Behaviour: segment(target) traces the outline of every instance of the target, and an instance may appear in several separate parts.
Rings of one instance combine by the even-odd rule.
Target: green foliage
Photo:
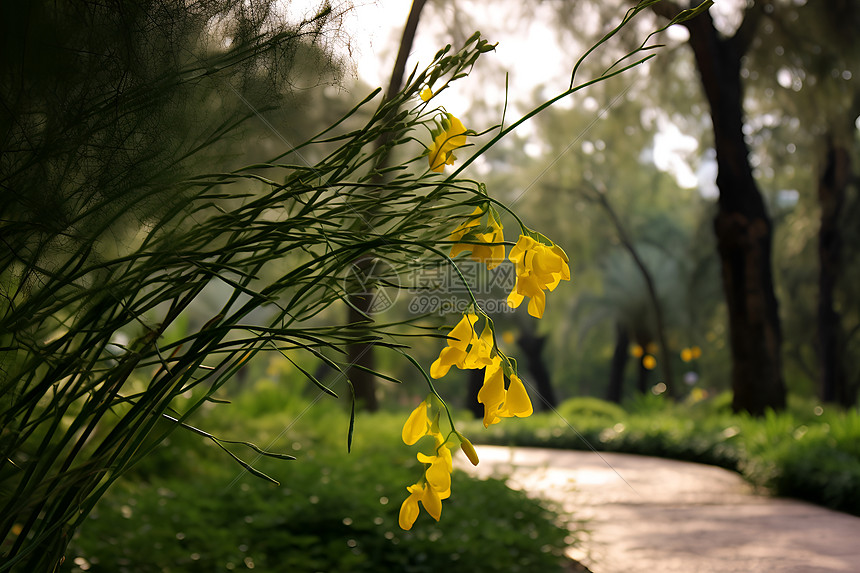
[[[341,433],[333,444],[333,429],[345,428],[349,416],[327,397],[307,411],[310,400],[297,399],[294,389],[301,382],[294,378],[283,382],[263,378],[241,393],[229,408],[203,412],[200,421],[214,431],[254,435],[282,436],[277,446],[291,450],[300,458],[295,462],[259,461],[260,468],[283,481],[280,487],[242,473],[213,448],[201,448],[198,435],[180,432],[145,460],[146,472],[138,469],[111,490],[86,520],[67,554],[66,571],[110,572],[211,571],[253,566],[258,571],[372,571],[423,572],[440,571],[561,571],[562,553],[572,539],[564,518],[545,504],[510,489],[497,479],[478,480],[458,471],[453,476],[455,494],[446,504],[440,524],[423,514],[411,531],[401,531],[397,523],[399,507],[416,472],[407,448],[398,440],[403,413],[360,416],[353,453],[346,455]]]
[[[477,206],[505,208],[480,182],[460,177],[463,169],[515,128],[563,98],[647,61],[653,34],[600,75],[571,86],[514,121],[456,135],[457,147],[467,147],[466,137],[488,137],[447,176],[429,170],[428,143],[451,164],[455,159],[436,137],[442,124],[453,125],[453,115],[417,96],[427,86],[438,94],[452,81],[466,77],[480,56],[495,47],[475,32],[459,50],[443,47],[424,70],[416,69],[398,93],[374,103],[378,89],[317,134],[292,146],[268,121],[261,106],[283,103],[296,62],[330,61],[319,45],[337,15],[325,0],[317,14],[294,26],[284,22],[272,1],[208,3],[8,3],[2,5],[3,43],[0,137],[0,373],[0,534],[4,571],[52,570],[76,529],[113,484],[179,429],[202,439],[233,458],[245,472],[275,482],[264,457],[283,460],[276,440],[269,449],[220,437],[217,424],[206,431],[189,425],[193,415],[221,400],[223,387],[263,352],[279,355],[323,394],[335,394],[306,365],[322,363],[343,376],[345,347],[370,344],[403,355],[411,336],[436,336],[411,321],[359,321],[343,326],[326,313],[352,306],[356,283],[345,278],[371,258],[387,263],[394,275],[428,262],[453,263],[446,253],[452,220]],[[170,492],[201,498],[201,522],[218,521],[206,508],[220,494],[166,482],[164,467],[185,468],[182,478],[211,472],[204,460],[195,466],[181,448],[139,465],[140,477]],[[261,119],[289,148],[282,153],[249,153],[238,168],[224,159],[230,140],[249,118]],[[620,25],[589,49],[587,55],[654,3],[650,0],[629,9]],[[332,508],[349,504],[359,480],[350,474],[349,487],[331,501]],[[264,512],[263,495],[251,490],[241,503]],[[361,560],[345,554],[336,568],[356,569]],[[263,415],[254,439],[269,441]],[[407,158],[395,164],[387,160],[397,147]],[[350,414],[345,433],[351,441],[355,419]],[[286,558],[273,548],[272,561]],[[235,507],[224,516],[239,517]]]
[[[592,397],[580,397],[566,400],[558,406],[557,411],[560,417],[567,420],[576,420],[587,419],[594,422],[602,420],[609,425],[613,424],[625,418],[627,414],[625,410],[619,405]]]
[[[738,471],[752,484],[776,495],[800,498],[860,516],[860,414],[857,410],[841,411],[794,400],[787,411],[777,414],[771,411],[763,418],[732,414],[729,408],[730,395],[719,395],[713,398],[690,404],[677,404],[658,396],[645,396],[621,409],[616,405],[589,398],[575,398],[561,404],[557,413],[540,414],[503,428],[493,427],[487,437],[487,443],[584,450],[589,449],[657,456],[716,465]]]
[[[434,244],[447,238],[450,212],[480,193],[477,181],[453,180],[447,185],[428,171],[417,144],[410,161],[387,170],[398,176],[381,190],[376,183],[388,149],[426,136],[425,124],[433,124],[437,112],[416,97],[426,83],[443,84],[465,74],[488,44],[476,34],[459,53],[443,48],[428,70],[411,75],[403,92],[377,105],[361,128],[347,133],[337,124],[302,144],[292,158],[282,155],[269,162],[222,173],[210,162],[189,174],[172,164],[159,170],[145,161],[148,147],[123,163],[133,181],[112,172],[113,163],[86,160],[101,130],[87,132],[55,156],[21,158],[21,165],[3,164],[0,181],[15,189],[2,202],[4,250],[0,252],[3,303],[0,307],[0,388],[6,399],[0,408],[0,490],[0,533],[10,548],[0,571],[32,558],[23,569],[45,568],[58,559],[70,534],[112,483],[214,396],[246,362],[262,351],[282,354],[296,367],[308,360],[321,360],[337,370],[343,346],[360,341],[399,351],[397,325],[333,327],[318,320],[322,311],[346,298],[344,278],[356,259],[371,252],[399,272],[421,256],[439,256]],[[251,46],[236,41],[229,50],[163,71],[165,82],[144,82],[113,102],[110,81],[96,82],[86,103],[107,123],[118,108],[123,118],[152,109],[153,121],[165,121],[154,112],[165,99],[187,100],[185,91],[195,75],[245,63],[250,51],[262,58],[299,33],[255,36]],[[29,199],[40,168],[80,162],[81,168],[96,168],[108,180],[122,179],[130,186],[112,185],[86,170],[62,179],[63,189],[47,194],[72,212],[50,220],[58,226],[35,234],[39,218]],[[160,148],[171,160],[194,155],[233,131],[234,117],[213,133],[198,137],[187,155]],[[132,237],[117,241],[119,219],[136,223]],[[324,156],[316,165],[296,164],[313,150]],[[342,119],[372,107],[374,92]],[[215,290],[216,308],[206,308],[204,295]],[[227,444],[213,435],[194,430],[225,450]],[[149,95],[141,111],[135,89]],[[308,373],[309,381],[333,393]]]

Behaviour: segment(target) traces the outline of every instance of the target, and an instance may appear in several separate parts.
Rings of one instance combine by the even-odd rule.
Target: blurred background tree
[[[558,231],[575,264],[576,301],[570,307],[579,313],[606,290],[599,260],[618,245],[618,238],[596,204],[590,204],[577,190],[602,185],[635,244],[652,244],[672,258],[688,286],[688,296],[671,295],[665,303],[671,316],[668,339],[674,366],[695,367],[699,387],[733,390],[735,409],[758,413],[782,406],[786,390],[848,405],[855,404],[860,371],[855,358],[858,332],[856,298],[849,294],[857,266],[856,226],[851,223],[857,208],[858,112],[856,105],[858,57],[852,41],[858,2],[756,2],[714,5],[710,16],[684,23],[688,33],[663,36],[669,47],[653,65],[576,97],[570,109],[555,109],[536,119],[532,132],[495,150],[485,165],[495,189],[504,189],[531,219]],[[556,323],[541,326],[549,338],[547,357],[561,397],[580,393],[617,396],[619,354],[614,341],[623,337],[607,307],[606,321],[584,322],[581,314],[553,316]],[[585,0],[561,5],[544,3],[509,8],[523,23],[549,22],[562,45],[598,38],[609,26],[607,14],[626,3],[593,3]],[[708,57],[725,59],[735,80],[711,80],[711,102],[703,90],[699,67]],[[726,297],[725,272],[756,268],[742,277],[759,284],[742,290],[759,298],[759,303]],[[708,230],[716,217],[767,232],[747,241],[747,255],[739,241],[745,234],[728,226],[722,240]],[[612,49],[588,59],[580,73],[591,73],[612,63]],[[731,126],[732,151],[715,147],[714,125],[723,130]],[[700,345],[704,355],[693,365],[678,359],[680,349]],[[708,116],[711,106],[733,108],[731,121]],[[686,4],[658,3],[658,12],[672,13]],[[731,264],[720,258],[719,241],[726,241],[722,254],[740,257]],[[728,183],[732,170],[746,182],[741,186]],[[653,333],[657,322],[652,315],[644,319]],[[476,102],[476,109],[486,113],[487,103]],[[580,327],[589,337],[571,336]],[[719,69],[714,58],[705,71]],[[726,160],[719,178],[719,156]],[[722,198],[720,181],[730,194]],[[721,94],[733,85],[734,94]]]

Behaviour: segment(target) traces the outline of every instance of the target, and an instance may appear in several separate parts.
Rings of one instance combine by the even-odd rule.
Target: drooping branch
[[[595,200],[606,212],[616,230],[619,240],[630,255],[639,270],[646,285],[650,301],[654,311],[658,341],[661,355],[660,360],[661,370],[670,396],[674,394],[673,374],[671,364],[671,354],[665,332],[665,323],[662,308],[657,293],[655,284],[650,272],[636,249],[623,224],[607,198],[605,190],[597,188],[592,183],[592,191],[587,197]]]

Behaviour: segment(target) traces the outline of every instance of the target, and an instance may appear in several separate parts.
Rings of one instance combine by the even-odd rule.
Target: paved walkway
[[[749,485],[735,473],[711,466],[634,455],[488,446],[476,447],[481,461],[477,468],[460,466],[477,475],[509,476],[509,485],[557,501],[576,518],[587,520],[585,527],[591,531],[583,546],[570,549],[570,556],[586,565],[595,573],[703,573],[759,572],[798,573],[825,572],[860,572],[860,518],[797,501],[755,495]]]

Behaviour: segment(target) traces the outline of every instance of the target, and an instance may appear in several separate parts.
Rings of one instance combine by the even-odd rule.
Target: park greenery
[[[581,540],[581,530],[556,509],[509,488],[499,479],[479,480],[455,471],[456,491],[445,503],[443,519],[439,524],[424,514],[408,532],[398,526],[401,485],[414,477],[414,452],[400,441],[403,412],[379,412],[365,419],[348,455],[342,437],[349,424],[349,411],[331,400],[316,401],[315,393],[308,391],[299,371],[283,359],[273,359],[267,366],[262,361],[244,387],[237,391],[229,408],[209,407],[198,416],[199,424],[216,433],[233,433],[267,442],[279,450],[294,453],[296,461],[259,460],[259,467],[283,480],[280,487],[259,479],[226,462],[217,447],[201,448],[195,435],[178,431],[116,484],[84,522],[69,549],[63,571],[115,572],[245,570],[250,566],[259,571],[384,571],[427,572],[440,570],[563,571],[563,551]]]
[[[422,506],[437,522],[451,490],[452,450],[459,445],[472,463],[479,462],[433,382],[452,367],[487,371],[477,400],[485,407],[484,426],[533,412],[515,362],[500,347],[492,318],[472,294],[457,326],[447,337],[412,319],[383,323],[364,319],[341,324],[328,311],[349,306],[358,289],[368,289],[368,261],[384,261],[397,275],[438,260],[455,271],[468,290],[468,283],[448,252],[471,251],[471,258],[493,269],[506,252],[505,224],[519,236],[508,254],[517,278],[506,301],[514,309],[528,297],[528,315],[543,317],[546,293],[570,278],[567,254],[544,234],[529,227],[482,183],[460,175],[466,167],[527,120],[582,89],[612,78],[649,60],[654,32],[604,70],[583,80],[576,72],[590,50],[573,66],[569,87],[517,118],[475,130],[433,101],[455,81],[463,81],[492,45],[476,31],[456,49],[449,44],[382,99],[376,89],[311,138],[288,149],[231,169],[229,139],[250,136],[242,127],[250,119],[266,120],[266,108],[283,102],[298,61],[331,61],[321,45],[338,14],[328,2],[303,22],[285,22],[272,3],[129,4],[120,9],[84,2],[4,7],[4,40],[15,50],[4,59],[4,106],[9,120],[3,136],[2,354],[2,498],[3,570],[50,571],[62,563],[68,542],[107,491],[177,430],[208,440],[255,478],[279,484],[256,463],[246,462],[234,449],[283,462],[293,455],[214,434],[191,423],[196,413],[223,399],[224,388],[261,355],[282,356],[323,394],[337,395],[310,371],[309,362],[321,363],[340,373],[360,365],[341,356],[357,343],[389,350],[426,382],[429,394],[407,419],[400,436],[409,446],[431,435],[431,449],[416,455],[424,474],[411,486],[399,512],[399,527],[410,530]],[[408,350],[413,337],[448,339],[429,375]],[[595,47],[603,44],[656,2],[637,3]],[[355,439],[357,399],[352,385],[345,441],[349,452]],[[668,25],[696,16],[707,4],[679,13]],[[474,144],[471,156],[456,158]]]
[[[499,480],[481,481],[455,471],[458,493],[448,504],[443,524],[421,516],[409,532],[398,528],[398,508],[391,485],[410,479],[409,449],[398,440],[403,419],[399,413],[377,412],[364,421],[374,431],[357,433],[352,453],[346,455],[336,429],[343,430],[349,425],[348,410],[330,401],[316,402],[304,386],[300,373],[285,360],[275,360],[263,371],[254,372],[226,409],[211,406],[200,413],[200,423],[211,430],[270,440],[274,436],[273,448],[294,453],[299,459],[288,464],[261,460],[261,467],[285,480],[278,488],[225,463],[217,447],[200,448],[195,434],[176,433],[112,488],[83,525],[71,545],[63,571],[201,571],[227,567],[243,568],[249,561],[258,570],[366,570],[431,571],[443,565],[454,570],[561,570],[563,549],[587,539],[588,523],[509,489]],[[516,424],[498,425],[480,436],[489,444],[606,451],[658,456],[717,465],[738,472],[762,492],[794,497],[860,515],[856,484],[860,476],[860,416],[802,400],[791,400],[786,411],[759,418],[732,412],[728,393],[681,403],[648,393],[621,406],[595,398],[572,398],[562,403],[556,412],[537,414]],[[468,421],[468,412],[457,412],[462,430],[474,432],[481,420]],[[286,419],[291,431],[282,432]]]
[[[580,541],[582,523],[495,480],[476,480],[456,470],[453,455],[479,464],[471,442],[631,452],[716,464],[739,472],[760,489],[860,514],[857,392],[860,387],[860,307],[850,285],[856,283],[858,185],[850,167],[858,158],[859,54],[846,22],[860,21],[857,2],[750,1],[728,25],[699,3],[577,1],[549,5],[559,37],[574,52],[560,92],[543,86],[526,99],[495,106],[478,100],[470,109],[447,109],[440,103],[451,88],[488,85],[494,46],[453,0],[414,1],[389,90],[353,86],[351,93],[319,88],[344,85],[340,22],[350,3],[327,2],[299,21],[286,21],[274,1],[225,2],[9,3],[3,5],[0,238],[0,571],[188,571],[255,567],[262,570],[562,570],[564,548]],[[421,10],[444,48],[412,69],[404,67]],[[667,165],[660,141],[673,129],[684,143]],[[663,47],[662,29],[685,28],[688,39]],[[580,14],[599,18],[599,26],[582,26]]]

